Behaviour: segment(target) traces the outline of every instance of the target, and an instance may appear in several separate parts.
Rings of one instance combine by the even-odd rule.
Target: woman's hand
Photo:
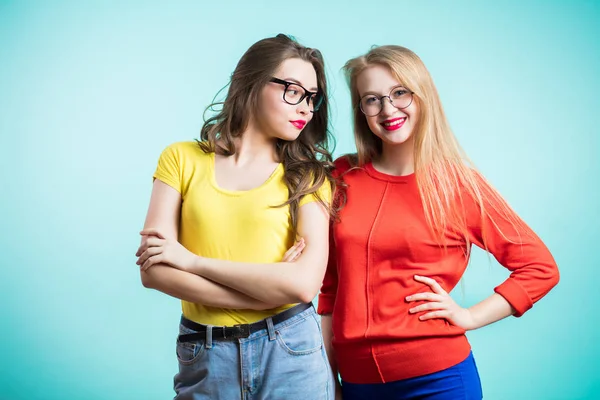
[[[160,263],[185,271],[190,271],[197,263],[198,257],[187,249],[177,241],[172,239],[167,239],[162,233],[155,229],[147,229],[140,232],[142,238],[142,242],[136,254],[138,258],[136,264],[140,266],[141,271],[145,271],[153,265]],[[304,238],[300,238],[284,255],[282,262],[293,262],[300,257],[305,246]]]
[[[452,324],[466,330],[477,328],[472,315],[469,310],[459,306],[443,288],[433,279],[426,277],[415,275],[414,279],[429,286],[433,292],[427,292],[419,293],[406,297],[406,302],[423,301],[427,302],[409,309],[409,313],[414,314],[426,312],[418,317],[422,321],[441,318],[445,319]]]
[[[305,247],[305,242],[303,238],[301,238],[289,249],[288,249],[284,256],[282,260],[282,262],[293,262],[299,258],[302,253],[302,252]]]
[[[141,270],[144,271],[156,264],[166,264],[174,268],[189,272],[196,264],[198,260],[198,256],[188,250],[175,239],[167,238],[160,232],[156,229],[148,228],[139,233],[142,235],[142,242],[136,254],[138,258],[136,264],[139,265]]]

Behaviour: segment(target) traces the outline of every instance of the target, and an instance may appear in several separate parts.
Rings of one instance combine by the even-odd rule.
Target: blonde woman
[[[341,373],[343,400],[367,399],[482,399],[482,391],[479,376],[465,333],[512,315],[520,316],[557,284],[559,277],[556,263],[546,246],[478,172],[470,166],[449,126],[432,79],[420,58],[410,50],[397,46],[381,46],[347,62],[345,67],[352,97],[357,154],[337,159],[335,173],[341,181],[335,197],[341,209],[339,217],[331,226],[330,260],[319,299],[319,312],[322,316],[325,343],[335,372]],[[448,295],[464,274],[472,244],[487,250],[512,273],[488,298],[469,308],[462,308]]]

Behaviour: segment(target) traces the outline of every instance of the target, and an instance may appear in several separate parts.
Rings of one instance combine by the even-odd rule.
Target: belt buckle
[[[249,328],[249,324],[237,324],[230,327],[223,326],[223,339],[234,338],[246,338],[250,336]],[[228,329],[231,334],[228,336]]]

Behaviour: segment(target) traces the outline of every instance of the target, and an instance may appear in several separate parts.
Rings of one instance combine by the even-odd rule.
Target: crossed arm
[[[142,243],[137,253],[142,282],[145,287],[152,288],[180,299],[211,306],[246,309],[269,309],[279,305],[300,302],[310,302],[317,294],[325,271],[328,248],[327,234],[328,214],[317,201],[300,206],[298,232],[303,239],[287,252],[282,263],[246,263],[225,261],[203,257],[190,252],[177,241],[182,196],[174,189],[159,180],[155,180],[148,212],[142,233]]]

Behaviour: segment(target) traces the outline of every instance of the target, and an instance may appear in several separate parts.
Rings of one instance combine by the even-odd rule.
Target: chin
[[[390,134],[386,132],[387,133],[382,133],[378,135],[377,136],[385,143],[392,145],[399,145],[404,144],[410,140],[412,136],[409,134],[411,133],[407,134],[398,133],[390,135]]]
[[[300,133],[301,132],[298,132],[294,133],[283,133],[276,135],[276,138],[279,139],[290,142],[294,141],[299,137]]]

